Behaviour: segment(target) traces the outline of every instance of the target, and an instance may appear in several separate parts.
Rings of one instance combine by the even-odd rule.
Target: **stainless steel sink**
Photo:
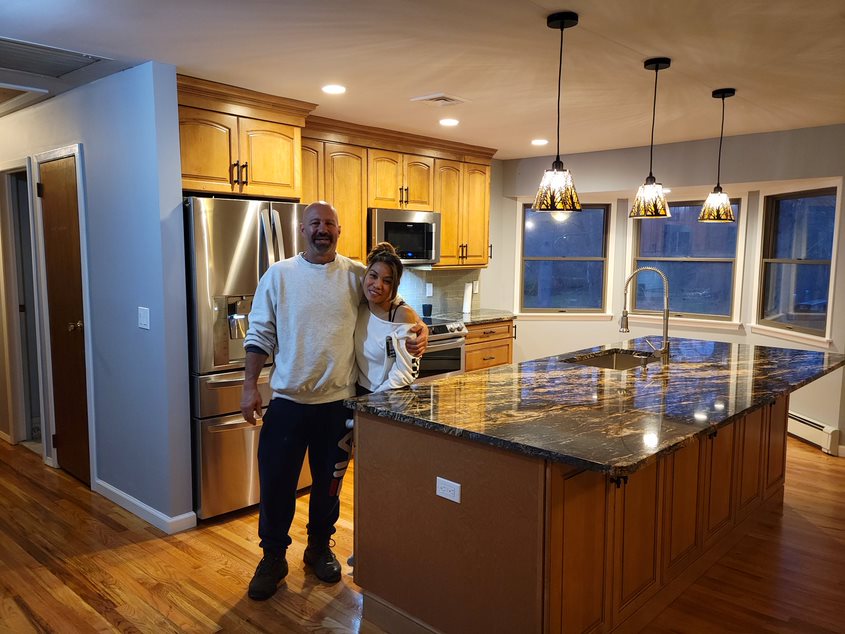
[[[626,370],[638,367],[644,367],[649,363],[660,358],[658,355],[634,350],[618,349],[610,349],[597,353],[592,353],[559,359],[561,362],[615,370]]]

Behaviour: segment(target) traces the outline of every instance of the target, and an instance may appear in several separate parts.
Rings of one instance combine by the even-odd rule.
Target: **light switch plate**
[[[150,328],[150,315],[149,308],[140,306],[138,308],[138,328],[149,330]]]
[[[432,297],[433,295],[433,283],[426,283],[425,286],[425,296],[428,297]]]
[[[474,280],[472,284],[473,284],[473,294],[478,294],[479,292],[479,280]]]

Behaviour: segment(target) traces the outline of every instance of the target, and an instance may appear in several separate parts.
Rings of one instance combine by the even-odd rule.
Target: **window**
[[[759,319],[761,324],[823,336],[826,331],[835,212],[836,189],[829,189],[794,193],[766,198],[765,209],[761,273],[762,277]]]
[[[637,242],[634,268],[649,266],[661,270],[668,278],[670,311],[677,316],[702,317],[720,319],[731,319],[738,223],[698,223],[698,218],[703,202],[669,202],[671,218],[637,220]],[[651,272],[640,273],[632,282],[634,310],[638,312],[663,311],[663,286],[659,276]],[[739,218],[739,202],[731,201],[735,217]]]
[[[604,311],[607,252],[607,232],[609,205],[584,205],[581,212],[566,212],[554,213],[534,211],[526,204],[523,213],[522,285],[521,310],[525,312]]]

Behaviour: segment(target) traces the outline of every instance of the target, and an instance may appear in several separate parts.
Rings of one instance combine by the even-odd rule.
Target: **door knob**
[[[81,330],[82,328],[83,330],[83,323],[81,320],[76,322],[76,328]]]
[[[76,324],[72,322],[69,322],[67,325],[67,331],[70,332],[71,332],[76,329]]]

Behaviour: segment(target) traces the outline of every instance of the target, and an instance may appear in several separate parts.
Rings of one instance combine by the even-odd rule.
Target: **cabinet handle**
[[[248,185],[248,162],[244,162],[243,167],[242,165],[243,173],[242,184],[244,185]]]
[[[491,242],[488,246],[488,257],[491,261],[493,259],[492,250],[492,244]]]
[[[240,165],[239,161],[235,161],[232,165],[232,180],[233,184],[239,184],[240,182],[239,177],[240,179]]]
[[[517,337],[516,334],[517,324],[514,323],[513,326],[513,338],[515,341]]]
[[[496,330],[486,330],[481,333],[484,335],[488,335],[495,334],[496,332]]]
[[[403,194],[404,190],[402,186],[401,186],[397,189],[399,189],[399,204],[401,207],[404,203],[404,198]]]
[[[407,186],[404,188],[405,196],[405,204],[408,205],[409,203],[409,189]]]
[[[483,361],[487,361],[495,359],[495,356],[489,356],[487,357],[483,357],[482,359]]]

